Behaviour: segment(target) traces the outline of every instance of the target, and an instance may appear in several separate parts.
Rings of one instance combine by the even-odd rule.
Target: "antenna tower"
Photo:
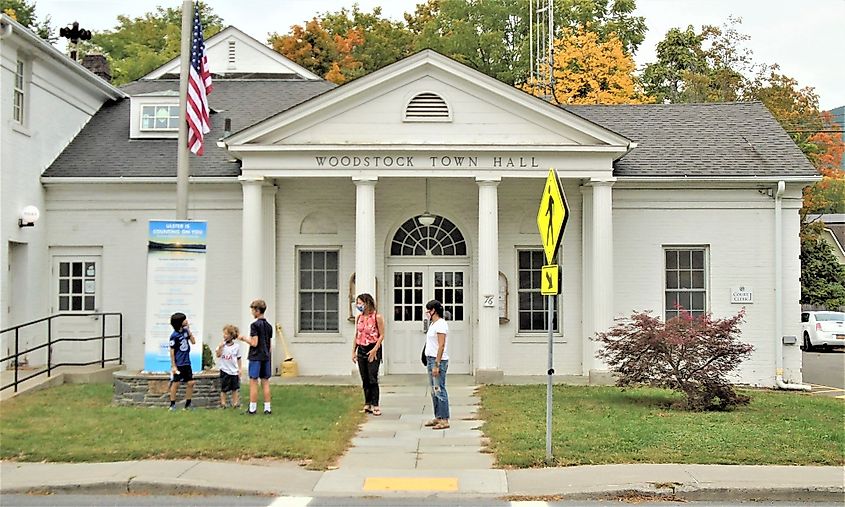
[[[552,73],[553,65],[554,19],[554,0],[529,0],[529,30],[530,61],[529,78],[534,88],[534,94],[548,100],[553,99],[553,77]]]

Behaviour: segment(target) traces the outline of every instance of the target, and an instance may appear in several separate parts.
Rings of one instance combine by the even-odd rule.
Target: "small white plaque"
[[[731,288],[731,304],[749,304],[753,303],[753,292],[752,287],[744,286],[737,287]]]
[[[494,307],[494,300],[495,296],[493,295],[484,295],[482,298],[482,303],[484,307]]]
[[[95,292],[96,285],[94,280],[86,280],[84,284],[84,290],[85,294],[94,294]]]

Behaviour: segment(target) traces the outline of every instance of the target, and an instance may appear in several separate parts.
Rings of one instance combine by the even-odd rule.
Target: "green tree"
[[[823,305],[831,310],[845,305],[845,267],[839,264],[829,244],[820,238],[802,240],[800,257],[802,266],[801,281],[801,302],[805,304]]]
[[[686,29],[672,28],[657,46],[657,61],[646,65],[642,73],[644,91],[659,103],[732,101],[746,99],[753,82],[748,76],[762,73],[766,67],[754,63],[752,52],[743,46],[750,37],[738,31],[742,19],[729,17],[728,22],[719,27],[710,25],[704,26],[698,33],[690,24]]]
[[[40,37],[52,43],[56,40],[55,30],[52,25],[51,16],[47,15],[43,20],[39,21],[36,16],[36,3],[25,0],[0,0],[0,12],[5,13],[34,32]]]
[[[134,18],[122,15],[118,17],[118,24],[114,29],[94,33],[90,46],[98,48],[109,58],[114,83],[118,85],[136,80],[179,55],[181,47],[181,9],[157,7],[156,11],[147,13],[143,16]],[[210,37],[222,29],[222,19],[213,12],[204,2],[200,2],[200,15],[205,38]]]
[[[530,23],[529,3],[523,0],[430,0],[419,5],[413,14],[405,14],[406,24],[415,36],[416,49],[431,48],[489,75],[509,84],[523,83],[528,80],[530,61],[529,33]],[[610,42],[614,37],[620,41],[626,54],[632,55],[644,39],[646,28],[644,18],[633,15],[636,0],[563,0],[555,3],[555,37],[561,38],[575,30],[584,29],[598,34],[600,42]]]

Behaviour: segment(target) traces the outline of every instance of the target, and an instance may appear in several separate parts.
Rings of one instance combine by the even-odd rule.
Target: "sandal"
[[[374,407],[371,412],[373,416],[380,416],[382,415],[381,411],[379,407]]]
[[[358,413],[372,413],[372,410],[370,405],[365,405],[361,411]]]
[[[432,427],[432,429],[437,430],[442,430],[450,428],[450,424],[446,421],[442,421]]]
[[[424,424],[425,427],[433,427],[439,424],[441,422],[437,419],[432,419]]]

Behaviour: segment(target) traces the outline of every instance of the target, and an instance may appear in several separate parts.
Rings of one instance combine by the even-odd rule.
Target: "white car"
[[[819,346],[826,347],[845,347],[845,312],[822,311],[802,312],[801,317],[803,332],[803,350],[810,351]]]

